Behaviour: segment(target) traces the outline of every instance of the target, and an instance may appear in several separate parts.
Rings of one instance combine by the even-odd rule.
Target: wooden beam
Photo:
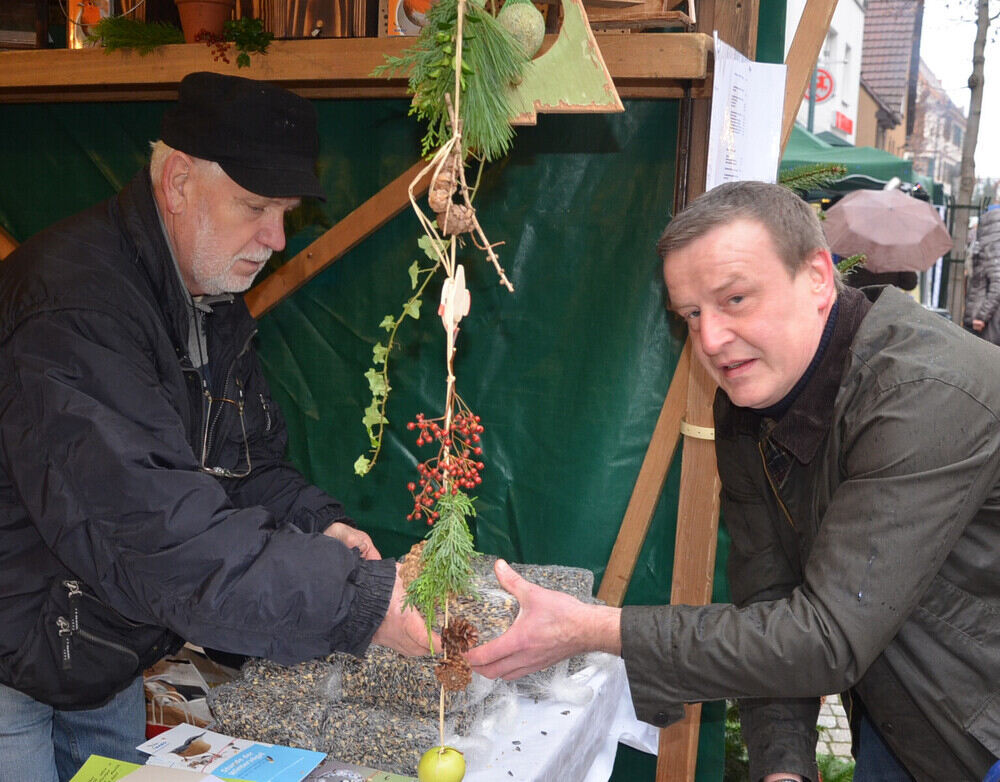
[[[409,205],[408,187],[419,172],[427,165],[426,161],[421,160],[351,212],[325,233],[245,294],[247,306],[254,317],[261,316],[320,272],[352,249]],[[430,177],[423,177],[414,190],[414,197],[422,196],[427,190]]]
[[[804,95],[809,87],[813,72],[837,4],[837,0],[807,0],[786,58],[787,69],[783,116],[781,147],[783,152],[788,142]]]
[[[671,605],[704,605],[711,601],[717,541],[721,485],[717,471],[714,441],[686,436],[683,449],[671,595]],[[700,723],[700,704],[686,706],[685,720],[661,730],[656,782],[677,782],[681,780],[694,780]],[[685,421],[694,426],[713,429],[712,404],[715,392],[715,384],[700,363],[695,360],[690,370]]]
[[[0,226],[0,260],[5,259],[12,251],[18,247],[18,242],[4,229]]]
[[[710,602],[718,529],[719,485],[714,452],[714,442],[687,437],[684,443],[671,595],[671,603],[700,605]],[[734,4],[728,0],[701,0],[697,6],[697,30],[702,31],[718,30],[719,38],[752,60],[755,56],[760,0],[743,0]],[[686,707],[685,719],[661,730],[656,777],[656,782],[676,782],[694,780],[700,722],[700,705]],[[692,113],[686,190],[676,202],[680,206],[704,192],[706,180],[708,143],[711,114],[711,100],[693,100],[688,108]],[[693,360],[689,376],[686,421],[694,426],[713,427],[712,407],[715,386],[699,362]]]
[[[406,97],[406,77],[371,77],[372,69],[384,63],[385,55],[399,55],[413,40],[402,37],[305,39],[273,41],[266,55],[252,55],[252,67],[241,69],[215,61],[208,46],[201,44],[181,44],[162,47],[143,57],[131,52],[107,52],[101,49],[0,51],[0,103],[123,100],[172,100],[181,79],[191,71],[206,70],[268,80],[313,98]],[[641,35],[594,34],[612,78],[638,88],[677,88],[680,80],[703,80],[707,75],[711,36],[697,33],[645,33]],[[547,36],[549,47],[557,36]]]
[[[665,481],[680,435],[680,423],[686,408],[688,377],[690,362],[690,345],[685,345],[675,368],[668,392],[657,421],[597,595],[599,599],[612,606],[621,607],[654,513],[658,505]]]

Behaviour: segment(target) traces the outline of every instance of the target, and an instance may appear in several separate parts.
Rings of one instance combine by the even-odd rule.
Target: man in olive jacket
[[[0,675],[0,782],[54,782],[69,779],[91,752],[126,759],[144,739],[145,714],[140,677],[142,669],[187,641],[227,652],[264,657],[288,664],[340,650],[361,655],[373,640],[408,654],[425,652],[427,637],[418,613],[401,609],[403,591],[394,561],[384,560],[335,499],[309,483],[284,460],[287,432],[261,372],[252,341],[256,328],[241,296],[272,253],[284,248],[284,216],[304,196],[324,196],[314,170],[318,141],[315,112],[308,101],[264,82],[197,72],[181,81],[179,102],[163,117],[163,141],[155,143],[150,164],[118,196],[31,238],[0,265]]]
[[[749,749],[752,781],[816,780],[815,751],[818,696],[842,691],[852,722],[857,782],[981,780],[1000,752],[1000,350],[923,308],[891,286],[860,291],[841,287],[818,221],[808,206],[784,187],[745,182],[723,185],[697,199],[671,222],[659,243],[671,309],[687,322],[693,350],[719,386],[714,409],[722,515],[733,540],[728,564],[735,605],[609,608],[588,606],[528,584],[498,564],[500,580],[520,600],[521,614],[507,634],[468,653],[474,668],[487,676],[517,677],[581,650],[598,649],[623,655],[638,716],[661,727],[682,717],[681,703],[740,697],[743,730]]]

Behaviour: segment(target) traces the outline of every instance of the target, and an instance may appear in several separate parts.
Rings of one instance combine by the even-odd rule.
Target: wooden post
[[[684,443],[671,594],[671,604],[706,605],[711,599],[719,513],[719,485],[713,441],[688,436]],[[717,30],[721,39],[751,59],[755,56],[759,0],[744,0],[737,4],[723,0],[703,0],[698,5],[697,31]],[[701,712],[700,705],[687,706],[685,719],[660,731],[656,782],[694,780]],[[685,198],[675,200],[681,205],[705,191],[711,108],[710,99],[692,100],[692,124]],[[698,362],[693,361],[690,369],[685,420],[691,426],[709,428],[713,427],[712,406],[715,385]]]
[[[351,212],[330,229],[252,289],[244,297],[253,317],[259,317],[352,249],[409,205],[408,187],[419,172],[427,165],[426,161],[421,160]],[[430,177],[426,176],[414,189],[414,197],[420,197],[427,189]]]

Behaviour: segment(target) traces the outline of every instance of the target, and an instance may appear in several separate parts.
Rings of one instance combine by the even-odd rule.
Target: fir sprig
[[[439,611],[443,611],[450,596],[468,593],[471,589],[473,571],[470,564],[473,557],[477,556],[467,519],[476,515],[473,498],[460,491],[446,493],[436,502],[435,509],[440,516],[427,535],[422,555],[423,570],[408,586],[404,605],[416,608],[424,617],[430,639],[436,615]]]
[[[160,22],[145,23],[123,16],[109,16],[101,19],[97,24],[90,28],[91,32],[87,36],[87,40],[104,48],[106,52],[133,49],[143,56],[164,45],[181,44],[185,42],[182,31],[171,24]]]
[[[471,149],[488,161],[502,157],[509,149],[514,134],[509,122],[512,111],[507,95],[509,85],[519,82],[528,59],[510,34],[498,24],[492,15],[474,2],[466,2],[461,73],[459,80],[463,96],[459,111],[463,126],[462,157]],[[455,77],[458,0],[439,0],[431,5],[426,17],[426,23],[414,44],[398,57],[386,56],[386,63],[374,70],[373,75],[390,75],[409,71],[409,88],[413,96],[410,113],[427,122],[428,128],[422,142],[422,153],[428,157],[450,138],[451,132],[445,95],[454,92]]]

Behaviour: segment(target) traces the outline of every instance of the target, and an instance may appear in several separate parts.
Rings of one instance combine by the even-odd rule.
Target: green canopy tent
[[[906,183],[924,188],[933,203],[943,203],[943,189],[929,177],[913,173],[912,162],[873,147],[844,146],[831,144],[796,124],[780,164],[779,172],[785,172],[801,166],[825,163],[843,165],[847,170],[847,175],[807,195],[809,201],[835,197],[857,189],[882,189],[887,182],[895,177]]]

